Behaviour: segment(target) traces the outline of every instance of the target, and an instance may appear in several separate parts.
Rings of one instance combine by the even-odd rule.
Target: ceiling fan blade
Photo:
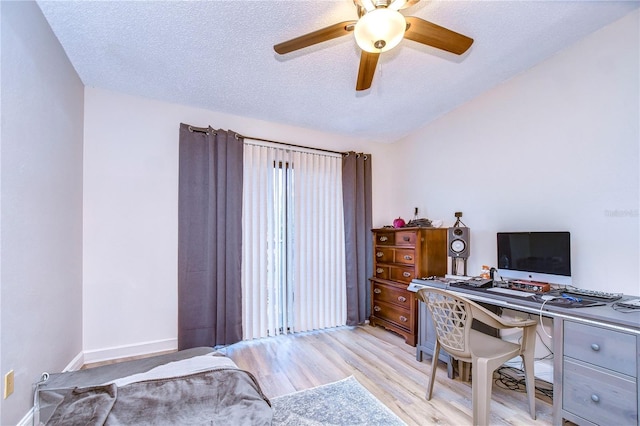
[[[392,0],[387,7],[391,9],[398,10],[404,9],[412,6],[420,1],[421,0]]]
[[[365,90],[370,88],[371,86],[376,67],[380,53],[372,53],[362,50],[361,56],[358,75],[357,80],[356,90],[359,91]]]
[[[416,17],[410,16],[405,18],[407,23],[409,24],[404,36],[405,38],[459,55],[468,50],[474,40],[461,34]]]
[[[362,7],[368,12],[369,12],[376,9],[375,5],[374,5],[372,0],[357,0],[356,3],[356,5],[360,5]]]
[[[284,54],[326,41],[345,35],[352,31],[356,22],[357,21],[345,21],[327,27],[301,36],[275,45],[274,50],[280,54]]]

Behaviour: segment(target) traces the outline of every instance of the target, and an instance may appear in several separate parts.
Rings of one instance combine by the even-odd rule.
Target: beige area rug
[[[301,426],[336,425],[362,426],[378,425],[393,426],[406,424],[377,399],[352,376],[340,381],[270,399],[274,410],[273,425]]]

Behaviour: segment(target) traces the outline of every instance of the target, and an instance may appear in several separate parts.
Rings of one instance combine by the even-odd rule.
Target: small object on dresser
[[[410,227],[431,227],[432,225],[432,221],[426,218],[421,218],[419,219],[414,219],[408,222],[407,226]]]
[[[393,227],[396,228],[401,228],[405,227],[406,224],[404,220],[400,217],[399,217],[393,221]]]

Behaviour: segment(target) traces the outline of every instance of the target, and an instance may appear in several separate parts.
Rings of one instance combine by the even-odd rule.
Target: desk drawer
[[[636,378],[636,336],[626,333],[571,321],[564,321],[564,355],[625,374]]]
[[[636,382],[633,378],[601,369],[587,364],[576,362],[565,358],[563,366],[563,409],[594,423],[602,425],[624,425],[637,424],[637,388]]]

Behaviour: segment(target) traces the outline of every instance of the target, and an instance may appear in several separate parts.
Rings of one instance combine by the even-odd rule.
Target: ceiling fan
[[[352,0],[357,8],[358,20],[340,22],[324,28],[275,45],[274,50],[279,54],[285,54],[354,32],[355,38],[358,45],[362,50],[356,87],[357,91],[370,89],[380,53],[387,51],[398,45],[403,38],[411,40],[459,55],[467,51],[473,42],[471,38],[417,17],[402,15],[399,10],[412,6],[420,0]]]

